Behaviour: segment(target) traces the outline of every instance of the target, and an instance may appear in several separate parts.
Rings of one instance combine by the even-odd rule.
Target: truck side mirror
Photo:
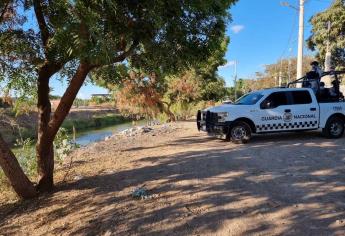
[[[263,109],[268,109],[273,108],[274,104],[273,104],[272,100],[268,99],[269,100],[265,100],[261,103],[260,108]]]

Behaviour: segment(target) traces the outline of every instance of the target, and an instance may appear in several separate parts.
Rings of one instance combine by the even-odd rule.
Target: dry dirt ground
[[[56,192],[43,196],[36,200],[9,204],[3,203],[0,207],[0,234],[7,235],[314,235],[345,235],[345,148],[344,138],[336,140],[323,139],[318,132],[274,134],[253,137],[252,141],[245,145],[237,145],[209,137],[197,131],[194,123],[185,122],[176,124],[163,132],[153,132],[125,139],[111,139],[77,151],[72,156],[74,162],[66,180],[62,181],[68,165],[57,170],[56,181]],[[151,198],[143,200],[134,199],[131,195],[133,189],[142,186],[148,188]]]

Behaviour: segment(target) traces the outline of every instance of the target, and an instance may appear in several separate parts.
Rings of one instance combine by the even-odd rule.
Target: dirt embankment
[[[57,170],[56,180],[57,186],[55,192],[27,202],[10,204],[3,203],[0,207],[0,233],[6,235],[144,235],[345,235],[345,170],[344,139],[330,140],[322,138],[318,132],[292,133],[255,136],[249,144],[237,145],[208,137],[204,134],[197,131],[194,123],[183,122],[161,130],[146,132],[130,137],[116,137],[79,150],[72,155],[73,164],[64,182],[62,181],[68,169],[68,159],[65,166]],[[143,200],[133,197],[133,190],[139,188],[145,190],[148,197]]]

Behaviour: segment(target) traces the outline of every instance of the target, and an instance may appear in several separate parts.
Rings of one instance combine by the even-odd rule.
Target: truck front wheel
[[[234,123],[231,128],[229,132],[229,136],[230,140],[234,143],[246,143],[250,140],[251,136],[251,129],[249,125],[245,122],[241,121],[237,121],[239,122]]]
[[[326,123],[325,128],[323,128],[322,132],[324,136],[325,136],[328,138],[333,138],[333,139],[342,137],[344,132],[344,120],[339,117],[331,117]]]

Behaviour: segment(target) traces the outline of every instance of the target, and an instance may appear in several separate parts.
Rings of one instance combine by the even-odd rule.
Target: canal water
[[[118,125],[110,126],[103,128],[85,131],[78,133],[77,131],[76,143],[81,146],[86,146],[92,143],[104,140],[107,137],[120,132],[127,129],[134,127],[131,121],[127,123],[120,124]],[[142,120],[135,123],[139,126],[146,125],[147,121],[146,120]]]

